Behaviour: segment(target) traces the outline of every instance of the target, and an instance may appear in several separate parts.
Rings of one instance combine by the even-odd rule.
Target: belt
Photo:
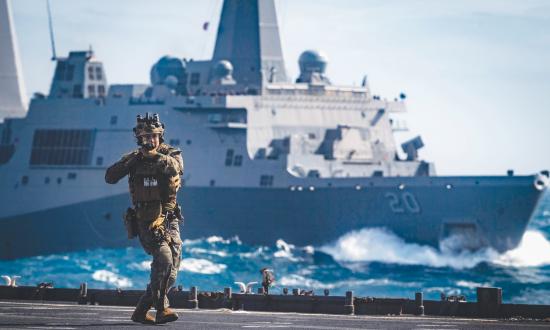
[[[159,205],[162,202],[160,201],[146,201],[144,202],[135,202],[134,205],[137,208],[142,208],[152,206],[154,205],[155,206]]]

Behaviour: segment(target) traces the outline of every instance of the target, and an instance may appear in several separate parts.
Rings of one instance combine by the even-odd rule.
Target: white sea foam
[[[320,281],[296,274],[290,274],[292,275],[283,276],[279,281],[279,286],[296,287],[318,289],[332,289],[342,287],[350,287],[373,286],[389,286],[412,287],[421,287],[421,283],[411,282],[401,282],[395,281],[385,278],[376,279],[356,280],[335,281],[330,283],[325,283]]]
[[[267,249],[266,247],[260,246],[253,251],[251,252],[246,252],[240,253],[237,255],[241,258],[246,259],[250,259],[259,257],[264,255]]]
[[[307,276],[312,275],[317,268],[316,266],[307,266],[309,267],[302,268],[297,271],[297,274],[303,276]]]
[[[463,291],[460,289],[455,287],[451,287],[445,286],[447,287],[426,287],[421,290],[425,291],[427,293],[445,293],[447,296],[452,295],[458,295],[462,294]]]
[[[129,269],[136,270],[140,270],[149,271],[150,269],[151,261],[143,261],[139,263],[135,262],[129,264],[128,267]]]
[[[225,244],[236,243],[237,245],[241,245],[242,243],[237,235],[228,239],[224,239],[223,237],[214,235],[209,237],[204,238],[192,239],[187,239],[183,240],[183,245],[186,246],[191,246],[201,244],[205,242],[209,244],[213,244],[218,243]]]
[[[450,267],[460,269],[473,267],[482,262],[489,262],[504,266],[515,267],[522,267],[539,266],[550,264],[550,243],[543,234],[535,230],[528,230],[523,237],[521,243],[516,249],[500,254],[491,249],[484,249],[472,252],[468,251],[455,252],[447,251],[441,251],[432,247],[411,243],[406,243],[394,234],[386,230],[378,228],[371,228],[350,232],[339,238],[336,242],[322,247],[321,251],[331,254],[337,261],[372,261],[411,265],[425,265],[433,267]]]
[[[303,247],[303,250],[306,254],[313,255],[315,251],[314,247],[310,245]]]
[[[189,251],[190,253],[195,254],[206,254],[215,255],[221,257],[227,257],[228,254],[227,253],[223,251],[211,250],[200,248],[190,248]]]
[[[205,240],[200,238],[198,239],[185,239],[183,240],[183,244],[184,246],[188,246],[197,245],[203,242]]]
[[[119,288],[130,287],[133,285],[131,280],[115,273],[107,270],[97,270],[92,274],[92,278],[97,281],[104,282],[111,284]]]
[[[224,264],[218,264],[214,263],[209,260],[205,259],[189,258],[184,258],[181,262],[179,269],[182,271],[193,272],[191,273],[210,274],[218,274],[225,270],[228,267]]]
[[[471,281],[461,280],[460,280],[455,283],[455,284],[460,287],[465,287],[471,289],[473,289],[479,287],[488,287],[492,285],[489,283],[480,283]]]
[[[90,266],[87,260],[83,259],[77,259],[76,262],[80,268],[81,268],[87,271],[91,271],[92,270],[92,266]]]
[[[276,240],[276,246],[278,250],[272,255],[277,258],[285,258],[290,260],[291,261],[300,261],[301,259],[294,256],[293,253],[294,248],[295,250],[295,245],[291,244],[288,243],[281,239]]]
[[[211,236],[207,238],[206,237],[206,242],[210,243],[211,244],[216,243],[229,244],[233,242],[237,243],[239,245],[243,244],[242,243],[237,235],[228,239],[224,239],[223,237],[217,236]]]
[[[324,288],[328,288],[330,289],[335,287],[335,284],[329,284],[323,283],[317,280],[312,279],[302,276],[294,274],[290,274],[292,275],[284,276],[279,280],[279,284],[283,286],[296,287],[319,288],[323,289]]]
[[[523,290],[516,296],[510,298],[511,303],[522,304],[532,304],[543,305],[548,304],[548,298],[550,295],[550,290],[529,288]]]
[[[550,264],[550,243],[543,233],[539,232],[540,231],[529,230],[524,235],[521,242],[517,248],[506,252],[498,257],[494,262],[500,265],[516,267],[536,267]]]
[[[279,250],[287,252],[291,252],[291,250],[295,248],[295,245],[291,244],[288,243],[281,239],[278,239],[276,242],[276,246]]]
[[[220,236],[211,236],[207,238],[206,237],[206,242],[210,243],[210,244],[219,242],[224,243],[229,243],[229,240],[226,240],[224,239]]]

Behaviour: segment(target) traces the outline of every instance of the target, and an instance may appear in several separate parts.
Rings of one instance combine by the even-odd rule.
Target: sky
[[[404,91],[409,112],[401,116],[407,123],[410,132],[396,133],[398,143],[420,134],[426,146],[419,152],[422,159],[434,162],[438,175],[504,175],[508,169],[514,169],[516,174],[531,174],[550,167],[550,6],[550,1],[540,0],[511,1],[507,0],[461,1],[419,0],[275,0],[287,73],[294,80],[299,72],[297,60],[302,51],[309,49],[321,50],[329,57],[327,75],[335,85],[359,85],[365,74],[374,94],[392,99]],[[103,61],[109,83],[148,83],[150,66],[162,56],[170,55],[182,58],[207,59],[211,57],[222,4],[221,0],[194,1],[190,0],[51,0],[57,56],[66,56],[70,50],[85,50],[92,47],[97,58]],[[52,60],[45,0],[11,0],[25,83],[29,98],[35,92],[47,93],[54,68]],[[209,21],[210,25],[207,31],[202,30],[203,23]]]

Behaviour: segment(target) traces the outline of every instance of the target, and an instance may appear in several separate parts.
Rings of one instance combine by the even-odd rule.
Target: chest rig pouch
[[[134,204],[144,202],[161,201],[160,181],[160,176],[156,172],[155,166],[154,162],[145,160],[138,163],[131,175],[130,186],[130,190]]]

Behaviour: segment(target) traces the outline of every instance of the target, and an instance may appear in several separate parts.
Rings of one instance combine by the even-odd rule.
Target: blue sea
[[[358,296],[391,297],[414,297],[414,292],[423,291],[427,299],[439,299],[441,293],[463,295],[470,301],[476,301],[475,288],[479,286],[502,287],[505,302],[523,303],[550,304],[550,192],[541,202],[520,244],[516,249],[500,254],[491,250],[452,252],[442,252],[431,247],[406,243],[390,232],[383,229],[367,229],[348,233],[335,242],[322,246],[295,246],[280,239],[269,246],[253,246],[242,243],[237,237],[223,237],[213,236],[195,240],[184,240],[184,254],[177,283],[185,287],[198,286],[200,290],[222,291],[225,286],[237,290],[234,281],[260,281],[259,270],[264,267],[273,268],[277,281],[273,292],[280,292],[283,287],[314,290],[320,295],[324,289],[329,289],[332,294],[342,294],[351,289]],[[92,288],[144,289],[149,279],[150,257],[139,248],[119,249],[102,249],[29,258],[12,261],[0,261],[0,275],[19,275],[19,285],[35,285],[41,282],[52,282],[55,287],[77,288],[84,281]]]

